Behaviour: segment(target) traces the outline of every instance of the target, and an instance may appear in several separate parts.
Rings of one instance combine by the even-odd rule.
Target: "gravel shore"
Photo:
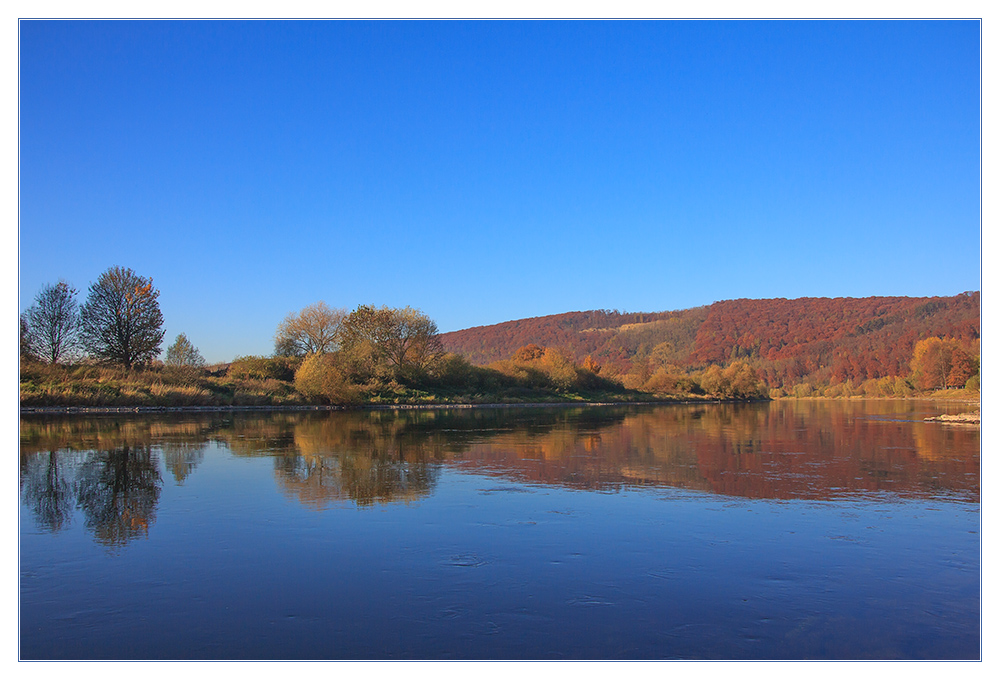
[[[925,421],[952,423],[961,424],[971,424],[980,425],[980,413],[963,413],[965,414],[943,415],[925,418]]]

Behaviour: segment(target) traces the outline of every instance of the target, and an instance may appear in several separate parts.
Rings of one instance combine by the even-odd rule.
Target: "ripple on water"
[[[449,566],[464,567],[478,567],[488,564],[488,560],[478,555],[470,553],[465,554],[451,555],[446,562]]]
[[[575,606],[613,606],[615,603],[604,599],[592,596],[580,596],[582,597],[573,598],[567,601],[567,604]]]
[[[487,489],[480,489],[479,492],[482,495],[490,495],[498,493],[533,493],[533,490],[518,486],[501,486]]]

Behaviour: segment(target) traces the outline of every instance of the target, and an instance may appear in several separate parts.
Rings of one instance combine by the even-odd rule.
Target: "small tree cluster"
[[[697,382],[682,369],[672,363],[659,367],[640,388],[643,391],[659,394],[687,394],[698,393],[702,391]]]
[[[714,365],[709,366],[702,375],[700,381],[700,387],[708,395],[726,399],[754,399],[764,397],[767,393],[765,387],[756,372],[747,361],[742,359],[733,362],[724,368]]]
[[[664,341],[655,345],[647,351],[643,348],[633,356],[625,373],[620,373],[618,377],[624,388],[656,394],[701,394],[702,390],[690,371],[676,365],[676,352],[671,342]],[[604,373],[609,375],[614,371],[614,367],[608,366]]]
[[[595,372],[576,364],[571,355],[565,350],[549,347],[542,347],[536,344],[529,344],[520,348],[513,353],[510,359],[494,362],[487,367],[517,385],[528,388],[554,389],[560,391],[607,389],[612,386],[606,380],[597,376]]]
[[[979,359],[967,352],[957,340],[949,338],[929,337],[916,343],[911,362],[912,378],[916,387],[921,390],[955,388],[964,387],[968,381],[979,373]]]
[[[295,374],[296,386],[303,395],[343,404],[357,397],[351,386],[361,384],[382,385],[398,381],[411,382],[435,378],[435,368],[444,355],[436,324],[421,311],[408,307],[402,309],[361,305],[349,314],[342,309],[331,309],[322,301],[287,316],[278,327],[275,336],[275,354],[279,357],[296,357],[304,359]]]
[[[887,376],[880,378],[870,379],[862,383],[859,387],[859,391],[866,396],[881,397],[907,397],[913,395],[913,387],[906,379],[900,376]]]
[[[77,290],[65,281],[45,286],[37,295],[32,305],[20,317],[20,349],[22,358],[54,364],[73,360],[85,355],[95,360],[122,365],[127,368],[148,364],[159,355],[163,338],[163,319],[158,302],[159,293],[153,286],[152,279],[139,276],[129,268],[110,267],[89,287],[87,299],[81,307],[76,300]],[[205,360],[182,334],[168,351],[168,365],[202,367]]]
[[[373,378],[412,379],[424,376],[444,354],[435,322],[418,310],[408,307],[402,309],[361,305],[344,320],[341,342],[345,356],[353,372],[360,378]]]
[[[361,305],[348,315],[343,309],[331,309],[322,301],[287,316],[278,328],[275,337],[275,355],[304,357],[314,354],[338,354],[338,360],[355,380],[365,381],[373,379],[413,379],[425,374],[444,354],[436,324],[422,312],[408,307],[402,309]]]

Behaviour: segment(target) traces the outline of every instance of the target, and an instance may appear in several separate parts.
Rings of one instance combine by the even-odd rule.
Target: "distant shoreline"
[[[546,402],[459,404],[452,403],[430,404],[372,404],[349,407],[332,405],[252,405],[230,406],[148,406],[118,407],[21,407],[20,415],[46,414],[50,415],[127,414],[240,412],[259,412],[278,411],[293,412],[403,410],[519,408],[627,406],[636,405],[681,405],[761,402],[770,400],[729,400],[708,399],[702,400],[578,402]]]
[[[128,414],[245,412],[322,412],[398,410],[473,409],[586,407],[628,406],[635,405],[651,406],[738,403],[755,403],[775,401],[926,401],[976,404],[980,401],[963,398],[948,398],[929,396],[907,397],[816,397],[744,400],[740,399],[694,399],[672,400],[520,402],[467,403],[409,404],[368,404],[353,406],[325,405],[242,405],[186,406],[20,406],[20,415],[83,415]],[[948,415],[924,419],[928,421],[960,422],[960,418]]]

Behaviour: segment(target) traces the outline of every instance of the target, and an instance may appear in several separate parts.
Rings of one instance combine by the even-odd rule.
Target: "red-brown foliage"
[[[914,347],[919,340],[933,336],[954,338],[971,358],[979,355],[980,293],[972,292],[950,297],[922,298],[897,297],[736,300],[716,302],[712,306],[672,312],[626,314],[608,311],[577,312],[514,321],[441,335],[446,349],[465,355],[472,363],[483,364],[511,356],[517,349],[530,344],[563,348],[579,362],[589,355],[596,364],[627,371],[633,362],[653,355],[683,368],[698,369],[711,365],[726,365],[737,359],[747,359],[768,387],[788,386],[804,382],[834,384],[850,381],[857,383],[884,376],[909,376]],[[950,381],[957,382],[966,371],[963,367]]]

